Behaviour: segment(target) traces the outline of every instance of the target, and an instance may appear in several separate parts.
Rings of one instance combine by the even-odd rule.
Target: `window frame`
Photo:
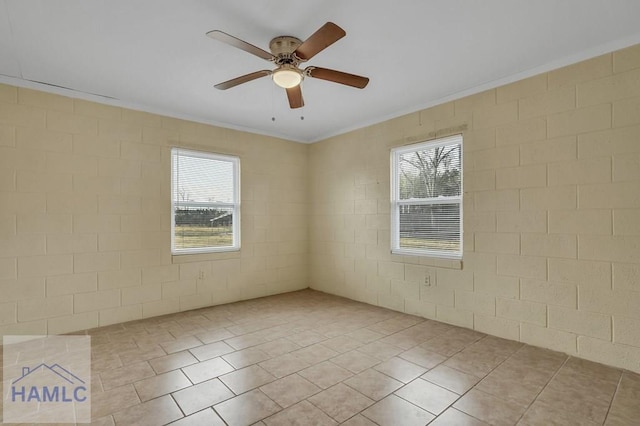
[[[391,240],[391,250],[392,254],[430,257],[444,259],[461,260],[463,255],[463,180],[464,176],[463,169],[463,138],[462,133],[450,136],[424,141],[391,149]],[[453,144],[460,144],[460,196],[453,196],[421,199],[417,200],[400,200],[399,158],[403,154],[428,149],[432,149]],[[400,247],[400,205],[434,205],[436,204],[459,204],[459,240],[460,248],[458,252],[451,252],[429,249]]]
[[[183,255],[239,251],[241,247],[240,228],[240,158],[236,156],[215,153],[204,151],[199,151],[177,147],[172,147],[170,164],[171,172],[170,178],[171,182],[171,251],[172,255]],[[233,202],[229,203],[217,202],[186,202],[178,203],[174,196],[175,192],[174,181],[174,160],[175,156],[181,154],[192,157],[220,161],[228,162],[232,164],[233,183],[232,195],[233,193]],[[176,205],[199,207],[203,207],[232,209],[232,245],[228,246],[214,247],[188,248],[176,248],[175,243],[175,215]]]

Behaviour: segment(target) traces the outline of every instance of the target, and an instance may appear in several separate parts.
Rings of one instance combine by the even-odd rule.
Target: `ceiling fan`
[[[205,35],[220,41],[276,64],[277,68],[273,70],[261,70],[232,79],[215,85],[214,87],[221,90],[225,90],[261,77],[270,75],[275,83],[286,90],[289,104],[292,109],[304,106],[303,98],[300,84],[305,77],[311,77],[342,84],[361,89],[368,85],[369,79],[365,77],[325,68],[310,66],[303,69],[298,68],[300,64],[307,61],[346,35],[345,31],[337,25],[331,22],[327,22],[304,42],[293,36],[282,36],[276,37],[269,42],[271,53],[219,30],[210,31]]]

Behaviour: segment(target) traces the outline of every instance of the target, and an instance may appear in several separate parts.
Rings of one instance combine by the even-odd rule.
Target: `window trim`
[[[463,169],[463,134],[449,136],[420,142],[391,149],[391,198],[390,203],[391,215],[391,233],[390,240],[391,254],[421,256],[445,259],[461,260],[463,255],[463,180],[464,176]],[[459,196],[451,197],[442,197],[427,199],[402,201],[399,194],[400,188],[398,163],[400,155],[410,152],[414,152],[421,149],[430,149],[453,144],[460,144],[460,180],[461,188]],[[459,204],[460,218],[459,222],[460,236],[460,251],[454,253],[425,249],[400,248],[400,222],[399,205],[433,205],[435,204]]]
[[[239,251],[241,247],[240,228],[240,157],[202,151],[198,151],[176,147],[171,147],[171,160],[170,164],[171,172],[171,191],[170,195],[171,201],[171,251],[172,255],[181,255],[213,253]],[[175,217],[176,201],[174,197],[174,155],[187,154],[185,155],[192,157],[229,162],[232,164],[233,182],[233,194],[234,202],[230,203],[212,202],[188,202],[179,204],[185,206],[189,205],[192,206],[232,208],[233,215],[232,228],[232,246],[193,248],[179,249],[175,247]]]

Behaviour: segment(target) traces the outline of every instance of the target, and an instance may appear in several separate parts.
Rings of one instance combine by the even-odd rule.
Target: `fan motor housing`
[[[292,53],[302,44],[301,40],[295,37],[289,36],[280,36],[270,40],[269,47],[272,54],[277,58],[275,62],[279,65],[286,64],[297,64],[298,61]]]

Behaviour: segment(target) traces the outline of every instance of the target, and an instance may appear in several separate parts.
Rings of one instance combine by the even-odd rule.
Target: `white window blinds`
[[[392,149],[391,157],[392,167],[391,198],[392,236],[392,252],[400,254],[410,254],[449,258],[462,258],[462,136],[458,135],[427,142]]]
[[[240,246],[239,225],[240,214],[239,181],[239,159],[235,157],[173,148],[171,158],[172,177],[171,182],[172,206],[172,253],[177,254],[238,250]]]

